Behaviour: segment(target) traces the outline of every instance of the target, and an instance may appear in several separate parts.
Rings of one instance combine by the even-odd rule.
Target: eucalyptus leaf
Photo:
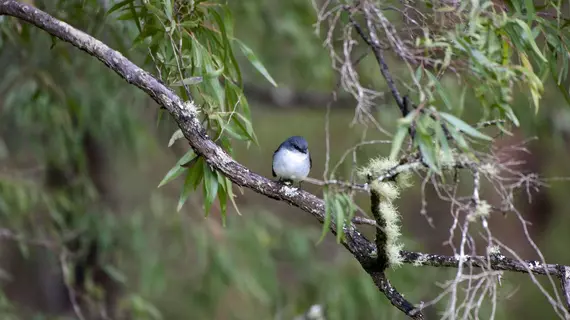
[[[241,41],[234,38],[234,41],[237,42],[241,50],[249,61],[274,87],[278,86],[274,79],[271,76],[265,67],[260,61],[250,48],[247,46],[242,42]]]
[[[473,137],[489,141],[493,140],[492,138],[486,135],[481,133],[470,125],[458,118],[450,114],[443,112],[439,112],[440,116],[452,125],[459,130]]]
[[[185,155],[181,157],[175,166],[168,171],[168,172],[159,184],[158,187],[159,188],[164,185],[173,180],[181,174],[186,168],[182,167],[181,165],[188,162],[195,155],[193,151],[189,150]]]

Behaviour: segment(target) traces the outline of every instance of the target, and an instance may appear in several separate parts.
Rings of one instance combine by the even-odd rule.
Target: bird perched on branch
[[[278,177],[280,182],[290,183],[297,182],[301,183],[301,181],[307,177],[312,167],[312,160],[309,152],[307,140],[300,136],[291,136],[282,143],[281,143],[273,155],[272,171],[273,177]]]

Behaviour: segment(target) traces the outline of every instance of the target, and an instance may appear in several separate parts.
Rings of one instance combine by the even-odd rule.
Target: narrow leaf
[[[158,187],[159,188],[164,185],[171,181],[180,175],[186,169],[183,167],[181,165],[189,161],[194,156],[194,152],[190,149],[185,155],[181,157],[174,167],[169,170],[169,171],[162,180],[159,184]]]
[[[242,42],[234,38],[234,39],[238,44],[241,50],[253,66],[275,87],[277,87],[277,85],[275,81],[271,76],[265,67],[260,61],[250,48],[247,46]]]
[[[325,215],[323,225],[322,233],[320,238],[317,242],[317,244],[322,242],[329,231],[330,226],[332,221],[332,217],[331,206],[329,199],[330,196],[326,190],[323,195],[324,196],[325,208]]]
[[[218,179],[216,173],[211,169],[209,165],[206,164],[203,166],[204,170],[204,180],[205,202],[205,206],[206,216],[208,216],[210,212],[211,207],[217,195],[218,191]]]
[[[337,239],[337,243],[339,243],[342,241],[344,234],[343,229],[344,225],[345,217],[344,211],[340,200],[339,198],[335,197],[334,201],[337,229],[337,233],[336,237]]]
[[[450,114],[443,112],[439,112],[439,115],[456,128],[473,137],[485,140],[492,141],[493,139],[486,135],[481,133],[470,125],[458,118]]]
[[[392,160],[396,159],[397,156],[400,150],[404,140],[409,130],[409,126],[402,124],[401,123],[398,127],[397,131],[392,141],[391,151],[390,154],[389,159]]]

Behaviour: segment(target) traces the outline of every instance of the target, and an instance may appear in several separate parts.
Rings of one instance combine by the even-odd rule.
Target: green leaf
[[[317,242],[317,244],[321,243],[324,239],[326,235],[329,231],[332,220],[331,204],[329,200],[330,199],[330,195],[329,195],[327,190],[325,190],[323,194],[325,205],[325,215],[323,225],[322,233],[320,238]]]
[[[275,87],[277,87],[277,85],[275,81],[271,76],[264,66],[249,47],[239,40],[234,38],[234,39],[238,44],[241,50],[253,66]]]
[[[531,23],[535,21],[536,15],[535,7],[533,2],[535,1],[531,0],[524,0],[524,3],[526,11],[526,17],[528,22]]]
[[[337,239],[337,243],[341,243],[342,240],[344,235],[343,229],[344,225],[345,217],[343,207],[341,202],[339,198],[338,197],[334,197],[334,203],[336,219],[337,229],[337,233],[336,237]]]
[[[423,67],[421,64],[416,70],[414,74],[414,76],[417,82],[420,83],[421,83],[422,76],[423,72]]]
[[[164,185],[171,181],[180,175],[186,168],[182,167],[181,165],[190,161],[193,156],[195,155],[193,151],[194,150],[189,150],[185,155],[181,157],[174,167],[169,170],[169,171],[162,180],[159,184],[158,187],[159,188]]]
[[[389,159],[392,160],[396,159],[405,138],[408,134],[409,130],[409,125],[404,124],[400,123],[392,141],[392,144]]]
[[[463,152],[467,153],[471,153],[471,149],[470,146],[463,136],[458,131],[455,127],[448,127],[448,131],[451,135],[454,140],[457,144],[457,145]]]
[[[548,62],[546,58],[545,58],[534,40],[534,38],[529,26],[526,23],[519,19],[514,19],[514,22],[522,28],[525,34],[525,38],[527,42],[538,56],[543,62]]]
[[[177,81],[171,84],[173,86],[193,85],[195,85],[203,82],[203,77],[199,76],[195,76],[197,77],[192,77],[186,78],[181,81]]]
[[[129,5],[129,9],[134,19],[136,25],[139,32],[142,32],[142,27],[140,23],[136,9],[136,8],[133,2],[130,2]]]
[[[219,172],[216,171],[216,174],[219,188],[218,189],[218,196],[220,207],[222,218],[224,220],[227,214],[227,203],[228,193],[226,187],[225,176]]]
[[[241,216],[241,212],[240,212],[238,207],[236,203],[234,198],[235,196],[232,189],[232,183],[230,179],[226,177],[224,179],[226,185],[225,188],[227,192],[228,197],[231,201],[237,213]]]
[[[434,85],[438,94],[441,98],[448,110],[452,110],[453,106],[445,90],[442,86],[440,82],[432,73],[427,70],[425,70],[426,75],[427,75],[430,80]]]
[[[212,171],[209,165],[205,164],[203,167],[204,172],[203,174],[204,180],[203,178],[205,197],[205,206],[206,216],[208,216],[210,212],[211,206],[216,198],[218,191],[218,179],[215,171]]]
[[[172,4],[170,0],[163,0],[164,5],[165,9],[165,13],[169,21],[172,21],[173,15],[173,11]]]
[[[135,0],[124,0],[126,1],[122,1],[118,3],[117,3],[110,8],[105,14],[105,16],[107,16],[120,9],[126,5],[131,3]]]
[[[561,92],[565,99],[568,104],[570,104],[570,94],[564,84],[559,81],[558,80],[559,74],[559,70],[555,53],[551,53],[551,56],[549,60],[549,67],[552,78],[556,84],[560,92]]]
[[[165,13],[160,10],[149,2],[145,2],[144,4],[146,8],[147,9],[152,13],[156,15],[160,18],[166,20],[168,20],[168,18],[165,14]]]
[[[465,107],[465,98],[467,91],[467,86],[464,86],[462,90],[462,92],[460,96],[460,100],[458,105],[457,112],[460,116],[463,112]]]
[[[435,133],[437,140],[438,138],[440,148],[441,148],[442,157],[442,161],[440,162],[449,163],[453,161],[453,156],[451,150],[449,146],[447,137],[446,136],[441,123],[437,123],[435,127]]]
[[[439,115],[456,128],[473,137],[489,141],[493,140],[492,138],[486,135],[481,133],[470,125],[458,118],[450,114],[443,112],[439,112]]]
[[[423,161],[427,164],[430,169],[439,174],[440,172],[438,164],[438,160],[435,155],[435,147],[432,141],[431,137],[424,134],[419,134],[419,139],[416,140],[418,144],[421,153]]]
[[[205,162],[202,157],[199,157],[195,164],[190,168],[188,168],[187,174],[181,194],[178,202],[177,211],[180,211],[187,199],[191,191],[196,189],[203,177],[203,166]]]

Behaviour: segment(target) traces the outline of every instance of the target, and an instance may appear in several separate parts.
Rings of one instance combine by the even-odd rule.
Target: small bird
[[[312,160],[309,152],[307,140],[300,136],[291,136],[282,143],[281,143],[273,155],[272,171],[273,177],[278,177],[279,181],[287,183],[300,182],[307,177],[312,166]]]

